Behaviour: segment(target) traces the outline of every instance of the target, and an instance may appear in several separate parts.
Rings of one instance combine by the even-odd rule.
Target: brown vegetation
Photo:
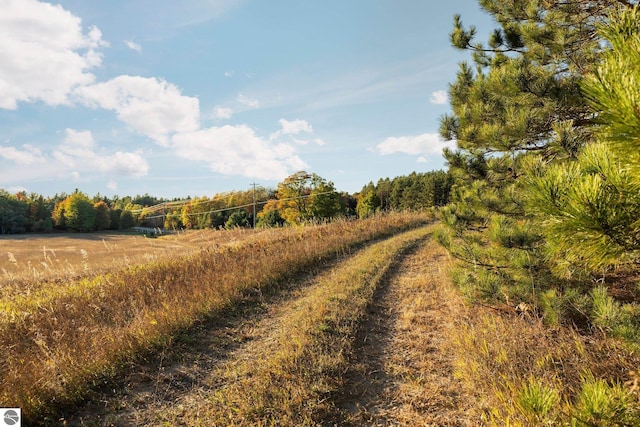
[[[138,233],[105,232],[101,233],[66,233],[42,235],[25,234],[19,235],[0,235],[0,284],[5,298],[10,290],[19,294],[28,292],[52,282],[57,283],[83,276],[99,274],[134,265],[142,265],[168,257],[175,257],[195,252],[209,246],[236,243],[256,234],[251,230],[239,228],[221,231],[203,230],[167,234],[157,238],[150,238]]]
[[[453,331],[449,345],[451,353],[455,355],[455,374],[469,394],[475,396],[475,405],[482,414],[483,425],[587,425],[635,425],[640,419],[640,399],[630,393],[635,371],[640,364],[640,357],[618,340],[610,339],[599,333],[585,336],[572,329],[559,327],[549,328],[538,318],[530,314],[510,314],[483,307],[469,308],[468,314],[458,320],[457,328]]]
[[[448,343],[457,326],[457,319],[466,317],[467,309],[460,295],[455,291],[448,277],[449,258],[444,249],[432,241],[427,241],[402,261],[392,275],[377,291],[367,311],[367,318],[360,326],[346,378],[346,384],[336,400],[339,421],[336,425],[474,426],[480,423],[480,415],[470,394],[466,393],[462,384],[453,374],[455,357]]]
[[[1,359],[0,400],[14,406],[21,406],[26,416],[33,419],[46,413],[51,406],[77,401],[92,387],[118,372],[121,363],[134,357],[142,351],[162,344],[178,329],[190,325],[196,320],[237,303],[249,291],[266,287],[280,279],[300,273],[320,260],[347,252],[356,245],[424,223],[425,216],[405,214],[378,217],[362,222],[340,221],[326,225],[269,231],[252,236],[232,245],[209,246],[200,251],[177,258],[168,258],[107,273],[63,282],[55,286],[45,286],[34,293],[1,301],[4,309],[0,321],[0,344],[5,350]]]

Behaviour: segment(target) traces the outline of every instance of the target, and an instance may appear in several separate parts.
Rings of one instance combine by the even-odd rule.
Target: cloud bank
[[[97,171],[105,175],[113,175],[121,177],[139,177],[146,176],[149,171],[149,165],[139,152],[125,152],[119,151],[112,154],[102,154],[97,152],[94,139],[90,131],[78,131],[67,128],[65,131],[65,139],[57,148],[53,153],[53,157],[65,165],[79,174]]]
[[[240,175],[253,178],[273,180],[281,180],[293,171],[305,169],[308,165],[297,155],[294,147],[289,144],[275,143],[258,136],[253,129],[245,125],[233,126],[227,125],[220,127],[212,127],[195,132],[176,134],[172,139],[176,155],[192,161],[206,162],[213,171],[227,175]]]
[[[103,56],[99,49],[109,46],[98,28],[93,27],[83,30],[82,20],[61,6],[32,0],[7,0],[2,3],[0,21],[0,109],[18,110],[20,104],[41,102],[51,106],[64,105],[110,111],[133,132],[146,137],[177,156],[195,162],[206,162],[212,170],[224,175],[239,175],[263,179],[282,179],[294,171],[304,169],[308,166],[296,153],[295,144],[307,141],[279,141],[282,136],[313,132],[312,126],[305,120],[279,120],[280,129],[268,137],[261,137],[248,125],[202,128],[200,121],[200,102],[197,97],[184,95],[178,86],[161,78],[121,75],[99,82],[91,71],[102,66]],[[109,151],[108,147],[98,147],[90,130],[65,128],[63,141],[47,152],[33,145],[25,144],[21,146],[0,145],[0,157],[18,166],[44,164],[36,174],[60,175],[61,170],[77,179],[87,174],[99,174],[140,178],[149,174],[150,166],[140,151]],[[238,93],[236,102],[246,108],[260,108],[259,100]],[[210,117],[217,119],[230,119],[234,112],[231,108],[216,107]],[[129,49],[141,52],[142,46],[130,40],[123,40]],[[117,189],[117,182],[110,180],[108,188]],[[230,77],[234,74],[228,71],[225,76]],[[315,143],[324,144],[320,138]]]

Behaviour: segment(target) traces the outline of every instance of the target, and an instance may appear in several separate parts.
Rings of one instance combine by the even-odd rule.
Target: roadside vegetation
[[[470,390],[477,390],[478,404],[484,407],[484,420],[491,425],[541,425],[622,426],[639,424],[638,377],[640,341],[640,173],[639,140],[640,16],[637,1],[479,1],[481,7],[495,19],[496,27],[485,44],[477,41],[475,27],[464,27],[461,16],[455,16],[451,41],[454,46],[470,53],[471,61],[462,63],[449,91],[452,112],[441,120],[441,137],[458,142],[456,150],[444,150],[452,177],[451,202],[439,212],[442,225],[436,237],[456,261],[452,276],[457,288],[480,311],[461,328],[455,351],[460,358],[457,374],[466,380]]]
[[[164,259],[103,274],[70,280],[58,286],[48,286],[31,294],[3,299],[0,323],[0,346],[4,349],[1,359],[0,400],[22,408],[27,419],[37,420],[49,414],[51,408],[80,401],[93,388],[117,374],[126,362],[166,341],[178,330],[205,316],[210,316],[241,301],[244,294],[272,286],[278,281],[299,274],[324,259],[343,255],[369,240],[391,235],[425,223],[428,219],[425,215],[411,214],[375,216],[365,221],[337,221],[324,225],[269,230],[234,244],[207,247],[196,253],[172,259]]]

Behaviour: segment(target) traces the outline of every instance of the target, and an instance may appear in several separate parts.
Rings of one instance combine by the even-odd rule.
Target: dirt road
[[[469,399],[460,392],[461,388],[453,376],[452,362],[446,347],[448,331],[455,326],[455,319],[463,313],[465,307],[447,282],[447,255],[432,240],[427,239],[403,253],[378,284],[344,351],[348,366],[335,374],[335,380],[322,396],[324,412],[313,421],[319,425],[475,425]],[[267,363],[278,350],[278,337],[294,314],[306,309],[306,301],[313,300],[331,278],[352,263],[354,255],[322,266],[305,276],[280,285],[269,294],[256,292],[247,296],[246,302],[236,310],[202,323],[179,335],[173,342],[127,369],[128,374],[119,383],[106,385],[85,406],[60,415],[60,423],[73,426],[211,425],[212,406],[231,415],[244,409],[234,406],[224,393],[239,392],[238,384],[247,384],[246,378],[259,375],[261,364]],[[236,424],[249,425],[239,420]]]

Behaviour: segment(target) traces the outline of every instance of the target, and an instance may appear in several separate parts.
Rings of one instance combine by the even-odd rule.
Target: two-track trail
[[[281,286],[277,293],[251,295],[244,304],[225,316],[204,322],[177,337],[172,345],[150,356],[117,384],[101,393],[72,414],[62,414],[60,422],[67,425],[116,426],[156,425],[160,426],[275,425],[473,425],[466,409],[467,402],[453,376],[451,359],[446,350],[447,332],[464,307],[446,282],[446,254],[429,238],[430,226],[374,243],[338,261],[322,265],[315,271]]]
[[[472,399],[466,395],[453,374],[453,357],[447,346],[451,330],[466,317],[464,302],[450,284],[447,270],[448,256],[445,250],[433,241],[427,241],[402,260],[397,269],[378,289],[367,311],[367,317],[357,333],[353,359],[346,374],[346,383],[336,403],[341,419],[335,425],[478,426],[478,418],[473,415]]]

